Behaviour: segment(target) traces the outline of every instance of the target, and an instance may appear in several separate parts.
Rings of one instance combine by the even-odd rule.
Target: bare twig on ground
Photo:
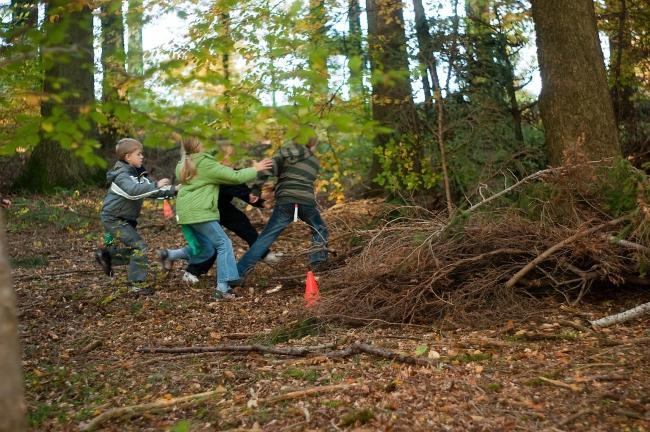
[[[167,400],[162,400],[150,403],[115,408],[107,410],[87,423],[80,426],[80,431],[92,431],[108,420],[119,418],[125,416],[130,416],[139,414],[154,409],[165,409],[177,406],[190,404],[192,405],[200,403],[220,393],[224,393],[222,389],[184,396]]]
[[[546,383],[559,387],[578,392],[582,390],[582,387],[574,384],[569,384],[562,381],[551,379],[541,376],[537,378]]]
[[[595,328],[602,328],[610,326],[616,324],[625,322],[634,319],[643,315],[650,312],[650,302],[649,302],[623,312],[596,320],[590,321],[590,324]]]
[[[410,356],[379,348],[363,343],[355,343],[348,347],[343,349],[326,353],[324,355],[329,358],[342,358],[363,353],[369,354],[403,363],[427,366],[435,365],[439,362],[430,359]]]
[[[141,347],[136,350],[142,353],[168,353],[172,354],[189,353],[226,352],[236,352],[247,353],[252,352],[266,354],[270,354],[290,356],[305,356],[316,351],[336,347],[335,342],[326,344],[314,346],[294,347],[280,348],[261,345],[257,344],[253,345],[224,345],[206,346],[184,347]]]

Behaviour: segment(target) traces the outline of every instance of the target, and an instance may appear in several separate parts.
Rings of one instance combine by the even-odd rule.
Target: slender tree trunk
[[[73,3],[63,0],[51,0],[46,6],[46,14],[42,50],[42,59],[44,74],[44,93],[50,96],[41,103],[41,115],[43,119],[41,140],[32,154],[25,171],[18,184],[32,190],[50,190],[55,187],[73,187],[90,181],[89,177],[92,172],[81,159],[73,154],[72,149],[88,147],[84,140],[97,137],[96,128],[86,120],[84,128],[77,121],[79,115],[90,111],[94,102],[93,21],[92,11],[89,6],[81,1]],[[55,141],[51,132],[56,130],[60,128],[62,135]]]
[[[361,14],[361,9],[359,4],[359,0],[349,0],[348,6],[349,34],[347,51],[349,68],[349,85],[351,97],[365,95],[365,89],[363,85],[363,77],[365,73],[365,59],[363,54],[362,43]]]
[[[122,0],[111,0],[102,4],[101,9],[102,39],[102,50],[101,59],[103,68],[102,99],[104,110],[108,118],[108,123],[102,127],[100,136],[103,149],[113,149],[120,136],[128,135],[128,120],[126,116],[129,111],[125,83],[127,79],[125,62],[126,60],[124,42],[124,26],[122,16]]]
[[[143,83],[137,79],[142,79],[144,71],[143,42],[142,36],[143,28],[143,12],[144,14],[143,0],[128,0],[128,10],[126,19],[128,35],[127,56],[127,69],[130,76],[135,79],[133,84],[130,85],[131,89],[129,98],[132,103],[133,100],[143,87]]]
[[[310,81],[311,92],[315,102],[319,106],[327,101],[329,75],[328,70],[327,63],[329,52],[326,33],[327,27],[327,17],[324,0],[309,0],[309,21],[313,27],[310,33],[309,68],[312,75]]]
[[[632,101],[634,94],[634,89],[631,83],[634,79],[634,65],[632,65],[629,58],[629,54],[632,44],[632,37],[629,24],[628,9],[626,0],[615,1],[611,0],[607,2],[607,12],[614,12],[618,14],[618,21],[615,32],[609,36],[610,48],[610,69],[612,98],[616,120],[619,125],[634,116],[634,107]],[[616,3],[618,7],[613,6]]]
[[[431,104],[432,91],[427,72],[431,73],[432,81],[438,81],[437,85],[439,88],[439,82],[436,69],[435,60],[433,57],[431,37],[427,20],[423,5],[421,0],[413,0],[415,15],[416,36],[417,36],[419,51],[419,56],[422,72],[422,82],[426,106]],[[435,83],[433,91],[437,88]]]
[[[499,67],[495,62],[494,37],[494,32],[491,26],[490,0],[465,0],[466,17],[466,47],[468,66],[467,65],[468,80],[471,97],[484,104],[488,103],[495,106],[503,105],[503,91],[500,84]]]
[[[373,119],[383,126],[390,128],[393,132],[378,135],[374,145],[383,150],[390,141],[398,141],[402,135],[408,132],[417,130],[416,118],[409,75],[408,62],[404,29],[404,21],[401,1],[389,0],[366,0],[366,4],[368,23],[368,39],[369,53],[373,79],[372,96],[372,113]],[[372,180],[382,171],[382,162],[375,153],[370,173]],[[414,169],[419,171],[420,167],[421,150],[414,148]]]
[[[35,0],[12,0],[10,5],[11,15],[11,25],[8,37],[10,43],[15,44],[19,42],[22,37],[32,29],[37,28],[38,12],[38,2]]]
[[[4,211],[0,208],[0,369],[2,373],[2,379],[0,379],[0,414],[0,431],[13,431],[20,432],[26,430],[26,423],[25,419],[26,409],[24,398],[20,348],[18,338],[15,294],[11,284],[5,229]]]
[[[452,24],[451,45],[449,51],[449,60],[448,71],[445,82],[445,92],[448,96],[450,92],[450,86],[452,71],[456,71],[457,79],[460,75],[457,70],[457,63],[459,31],[459,26],[460,20],[458,10],[458,6],[459,0],[453,0],[453,7],[454,15],[452,20]]]
[[[536,27],[538,56],[542,81],[542,91],[540,97],[540,107],[551,163],[556,166],[562,163],[564,152],[576,149],[577,143],[583,143],[579,150],[592,160],[621,154],[611,98],[608,89],[603,57],[597,33],[593,0],[575,0],[568,2],[561,0],[532,0],[533,19]]]

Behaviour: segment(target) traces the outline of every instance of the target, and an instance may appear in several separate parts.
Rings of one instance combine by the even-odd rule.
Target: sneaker
[[[280,252],[276,253],[270,251],[263,259],[263,261],[269,264],[275,264],[280,262],[283,255],[284,254]]]
[[[107,276],[112,277],[113,273],[110,253],[104,248],[95,250],[94,256],[97,262],[102,268],[104,272]]]
[[[223,300],[232,300],[236,299],[236,295],[231,291],[225,292],[216,289],[213,295],[213,299],[216,301]]]
[[[161,266],[164,270],[168,271],[172,270],[173,265],[173,261],[169,260],[169,254],[167,249],[162,249],[158,250],[158,260]]]
[[[195,284],[199,282],[199,278],[193,274],[187,271],[183,271],[182,282],[184,282],[190,284]]]
[[[155,294],[155,290],[149,287],[141,285],[136,283],[130,288],[129,293],[130,294],[135,297],[145,296],[149,296]]]

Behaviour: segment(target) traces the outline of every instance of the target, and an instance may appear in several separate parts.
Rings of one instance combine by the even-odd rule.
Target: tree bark
[[[425,104],[431,105],[432,92],[439,88],[439,80],[436,68],[437,64],[433,54],[431,37],[425,11],[421,0],[413,0],[415,19],[416,32],[419,49],[419,56],[423,75],[422,78],[423,89],[425,97]],[[432,89],[428,78],[427,71],[431,76],[433,87]]]
[[[127,56],[127,69],[130,76],[135,79],[133,84],[130,85],[129,99],[132,103],[137,97],[137,95],[143,86],[142,82],[137,80],[137,78],[142,78],[144,71],[143,44],[143,15],[144,9],[143,4],[143,0],[128,0],[128,10],[126,19],[128,35]]]
[[[108,123],[101,128],[100,138],[104,149],[112,149],[120,136],[128,135],[128,128],[126,116],[129,110],[126,95],[125,83],[127,79],[124,39],[124,26],[122,18],[122,0],[111,0],[101,4],[102,46],[101,58],[103,69],[102,92],[102,99],[104,110],[108,118]]]
[[[89,5],[84,2],[71,3],[63,0],[51,0],[46,5],[46,13],[44,23],[44,34],[41,52],[44,75],[44,92],[47,96],[41,104],[41,114],[43,121],[41,139],[31,156],[24,174],[18,182],[20,186],[36,191],[44,191],[51,190],[55,187],[73,187],[90,182],[93,171],[86,166],[83,160],[74,154],[72,150],[81,149],[87,152],[93,152],[86,140],[97,137],[95,125],[88,121],[78,122],[79,117],[92,109],[94,100],[93,16]],[[56,49],[67,49],[67,53],[57,53]],[[58,132],[55,140],[54,132]]]
[[[562,163],[564,152],[572,150],[582,152],[589,160],[621,155],[611,98],[608,90],[603,57],[597,33],[593,0],[574,0],[570,2],[559,0],[532,0],[532,10],[537,36],[537,47],[542,83],[540,98],[540,108],[551,164],[558,165]],[[578,143],[582,143],[581,148],[577,149]]]
[[[349,80],[350,96],[365,96],[365,89],[363,85],[363,78],[365,70],[365,59],[363,54],[362,41],[361,16],[361,9],[359,4],[359,0],[349,0],[348,5],[348,9],[349,33],[347,50],[350,77]],[[358,61],[360,64],[358,68],[350,66],[352,63]]]
[[[391,140],[398,140],[400,136],[411,130],[415,130],[416,119],[409,74],[403,13],[401,0],[366,0],[368,27],[368,42],[370,61],[372,72],[372,118],[383,126],[391,129],[393,133],[384,133],[377,136],[375,140],[375,146],[382,150]],[[379,156],[374,154],[370,175],[372,181],[382,170],[382,164]],[[415,169],[419,168],[419,159],[416,155],[415,161],[418,165]],[[380,187],[376,184],[374,191],[378,191]]]
[[[15,294],[11,284],[5,230],[4,211],[0,208],[0,369],[3,375],[0,384],[0,431],[26,431],[25,413],[26,409],[23,386],[20,349],[18,340],[16,307]]]

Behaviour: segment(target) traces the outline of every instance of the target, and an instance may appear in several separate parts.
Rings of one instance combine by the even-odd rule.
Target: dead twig
[[[426,366],[437,365],[439,362],[426,358],[422,358],[410,356],[379,348],[363,343],[355,343],[348,347],[343,349],[326,353],[324,355],[329,358],[343,358],[358,354],[364,353],[369,354],[403,363]]]
[[[577,392],[582,390],[582,387],[574,384],[569,384],[562,381],[551,379],[541,376],[537,378],[544,382],[552,385],[570,390]]]
[[[324,345],[297,347],[289,347],[285,348],[271,347],[257,344],[253,345],[224,345],[206,346],[184,347],[139,347],[136,351],[142,353],[168,353],[172,354],[191,353],[226,352],[240,352],[245,353],[252,352],[266,354],[271,354],[289,356],[305,356],[316,351],[336,347],[335,343],[322,344]]]
[[[107,410],[87,423],[80,426],[80,431],[92,431],[108,420],[119,418],[125,416],[131,416],[155,409],[165,409],[182,405],[195,405],[225,391],[222,389],[210,391],[166,400],[162,400],[150,403],[120,407]]]

